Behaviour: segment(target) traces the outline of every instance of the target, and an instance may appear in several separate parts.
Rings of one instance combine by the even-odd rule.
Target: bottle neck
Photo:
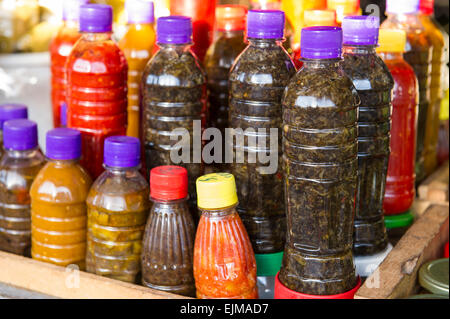
[[[130,167],[114,167],[108,166],[104,164],[104,167],[106,171],[113,175],[120,176],[126,175],[139,172],[140,166]]]
[[[225,38],[244,37],[245,30],[217,30],[215,33],[215,37],[217,38],[221,38],[221,37]]]
[[[385,61],[398,60],[402,60],[403,58],[403,53],[399,52],[378,52],[379,56]]]
[[[232,206],[224,208],[216,209],[205,209],[199,208],[202,213],[202,217],[203,216],[207,218],[221,218],[229,216],[235,213],[236,213],[236,208],[237,204]]]
[[[151,197],[150,200],[154,203],[164,207],[168,207],[178,205],[183,203],[187,201],[188,198],[179,199],[173,200],[166,200],[158,199]]]
[[[281,46],[284,41],[284,39],[266,39],[252,38],[248,38],[248,41],[250,45],[251,46],[259,48],[267,48]]]
[[[142,30],[149,29],[153,28],[153,24],[151,23],[129,23],[128,26],[133,29],[138,31]]]
[[[36,147],[31,149],[25,150],[21,150],[5,149],[5,151],[8,155],[10,158],[23,159],[33,158],[36,154],[37,151],[38,153],[39,148],[37,145]]]
[[[169,51],[174,51],[180,54],[181,53],[188,51],[189,51],[192,44],[191,43],[175,44],[162,43],[158,43],[160,50]]]
[[[61,160],[59,160],[47,158],[48,162],[52,163],[57,167],[65,167],[74,165],[78,163],[79,159]]]
[[[112,39],[112,32],[100,32],[96,33],[90,32],[81,32],[84,40],[94,42],[98,42],[107,41]]]
[[[344,43],[343,48],[343,53],[346,54],[352,54],[363,55],[376,54],[376,45],[345,45]]]
[[[331,59],[304,59],[304,58],[300,60],[303,62],[303,68],[308,69],[338,69],[342,60],[341,58]]]

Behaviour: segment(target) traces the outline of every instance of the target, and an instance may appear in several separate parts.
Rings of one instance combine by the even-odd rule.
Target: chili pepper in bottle
[[[17,119],[28,119],[28,111],[26,106],[22,104],[10,103],[0,105],[0,160],[4,152],[3,147],[3,126],[5,122],[10,120]]]
[[[198,208],[202,213],[196,234],[194,250],[194,275],[198,298],[205,299],[221,298],[234,299],[254,299],[259,297],[256,282],[256,264],[252,246],[244,226],[236,210],[238,201],[234,176],[227,173],[216,173],[202,176],[197,179]]]
[[[127,63],[124,55],[115,42],[111,39],[112,23],[112,9],[109,5],[91,4],[80,6],[80,29],[82,36],[70,53],[67,63],[67,87],[68,127],[80,130],[82,138],[82,152],[81,163],[88,171],[93,178],[98,177],[103,171],[103,146],[105,138],[109,136],[126,134],[127,118]]]
[[[4,154],[1,159],[0,164],[0,250],[24,256],[31,257],[30,251],[31,247],[31,217],[30,196],[29,192],[32,184],[36,176],[44,164],[45,159],[38,147],[38,138],[37,125],[35,122],[24,119],[8,120],[3,126],[4,148]]]
[[[32,258],[62,266],[73,264],[79,265],[80,269],[85,269],[87,213],[86,200],[92,181],[89,175],[78,163],[81,155],[81,133],[75,129],[57,128],[47,133],[46,140],[48,163],[42,168],[32,184],[30,192],[31,199],[32,245]]]

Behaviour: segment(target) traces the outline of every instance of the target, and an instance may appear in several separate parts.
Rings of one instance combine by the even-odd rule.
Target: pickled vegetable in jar
[[[31,200],[29,192],[32,184],[36,176],[44,164],[45,160],[41,152],[39,151],[37,125],[35,122],[23,119],[9,120],[3,126],[4,148],[4,154],[1,159],[0,164],[0,250],[28,257],[31,257],[31,209],[30,204]]]
[[[75,129],[59,128],[48,132],[46,139],[48,163],[42,168],[32,184],[30,192],[31,200],[32,242],[31,254],[34,259],[55,264],[64,267],[74,263],[81,269],[85,269],[87,209],[86,200],[92,181],[89,175],[78,163],[81,153],[81,133]]]
[[[411,66],[404,60],[403,55],[406,44],[406,33],[402,30],[381,29],[379,35],[379,45],[377,51],[389,69],[394,81],[394,86],[392,103],[393,107],[392,114],[390,153],[383,206],[385,215],[392,215],[404,213],[410,209],[415,197],[415,157],[418,102],[419,96],[417,79]]]
[[[195,232],[195,223],[187,205],[188,191],[188,174],[186,169],[178,166],[162,166],[150,170],[150,197],[153,203],[147,223],[143,242],[142,263],[142,282],[144,286],[154,289],[191,297],[195,297],[195,286],[193,274],[193,259]]]
[[[153,2],[141,0],[127,0],[125,3],[128,20],[128,30],[119,43],[119,46],[124,53],[128,63],[128,119],[127,136],[140,137],[140,84],[143,72],[152,55],[155,42],[155,31],[153,26],[154,20],[154,7]]]
[[[0,160],[4,152],[3,147],[3,127],[5,122],[10,120],[17,119],[28,119],[28,111],[26,106],[22,104],[10,103],[0,105]]]
[[[394,85],[394,81],[387,66],[376,53],[376,47],[378,43],[379,25],[379,18],[372,16],[353,16],[344,18],[342,25],[344,42],[343,53],[344,60],[343,67],[345,72],[352,81],[359,94],[361,101],[359,109],[358,132],[358,174],[354,236],[354,255],[372,255],[382,251],[386,248],[388,242],[383,217],[383,203],[390,152],[390,139],[392,99],[392,92]]]
[[[275,298],[279,298],[281,290],[289,289],[293,296],[297,293],[312,296],[332,296],[352,292],[357,285],[352,249],[353,218],[355,211],[355,201],[357,177],[357,126],[359,98],[351,79],[344,73],[342,65],[342,29],[337,27],[305,27],[302,31],[302,58],[303,66],[291,80],[288,85],[283,98],[283,150],[284,183],[287,219],[287,236],[282,265],[275,287]]]
[[[202,213],[196,234],[194,250],[194,275],[198,298],[203,299],[225,298],[230,299],[258,299],[258,293],[256,282],[256,264],[252,246],[244,226],[236,210],[238,201],[235,181],[233,175],[226,173],[218,173],[205,175],[197,179],[198,208]]]
[[[125,135],[127,123],[127,63],[124,55],[115,42],[111,39],[112,23],[112,8],[106,5],[94,4],[80,6],[80,30],[83,34],[72,50],[67,60],[67,87],[68,127],[80,130],[82,138],[82,155],[80,163],[89,173],[94,178],[98,177],[103,171],[103,148],[105,138],[116,135]]]
[[[136,283],[141,270],[141,258],[143,234],[150,206],[148,197],[149,189],[148,184],[139,171],[140,165],[140,144],[138,138],[121,136],[114,136],[106,139],[104,149],[104,160],[105,170],[92,186],[87,199],[88,215],[87,250],[86,261],[87,271],[92,273],[127,282]]]

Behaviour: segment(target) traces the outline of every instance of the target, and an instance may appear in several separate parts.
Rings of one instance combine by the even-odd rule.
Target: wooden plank
[[[72,269],[62,267],[3,252],[0,252],[0,282],[4,284],[55,297],[64,298],[89,299],[93,298],[98,299],[181,299],[185,297],[151,289],[141,286],[131,284]]]
[[[0,283],[0,299],[52,299],[56,298],[46,295],[27,290],[18,288]]]
[[[356,294],[355,299],[389,299],[404,298],[416,293],[418,289],[417,280],[418,271],[422,265],[428,261],[441,258],[444,245],[449,239],[449,210],[448,206],[442,205],[432,205],[427,210],[406,233],[378,268],[366,281]]]
[[[418,194],[420,199],[438,203],[445,202],[449,203],[449,163],[448,160],[445,164],[430,176],[419,186],[418,190]]]

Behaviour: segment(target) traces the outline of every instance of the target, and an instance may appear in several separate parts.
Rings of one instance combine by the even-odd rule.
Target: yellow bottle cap
[[[336,19],[336,12],[333,10],[305,10],[304,13],[304,27],[321,26],[337,26]]]
[[[233,175],[228,173],[214,173],[199,177],[196,182],[198,205],[199,208],[204,209],[217,209],[231,206],[237,204],[238,202],[235,179]]]
[[[390,29],[379,29],[379,47],[377,48],[377,52],[384,52],[401,53],[405,51],[406,43],[406,34],[404,30]]]

